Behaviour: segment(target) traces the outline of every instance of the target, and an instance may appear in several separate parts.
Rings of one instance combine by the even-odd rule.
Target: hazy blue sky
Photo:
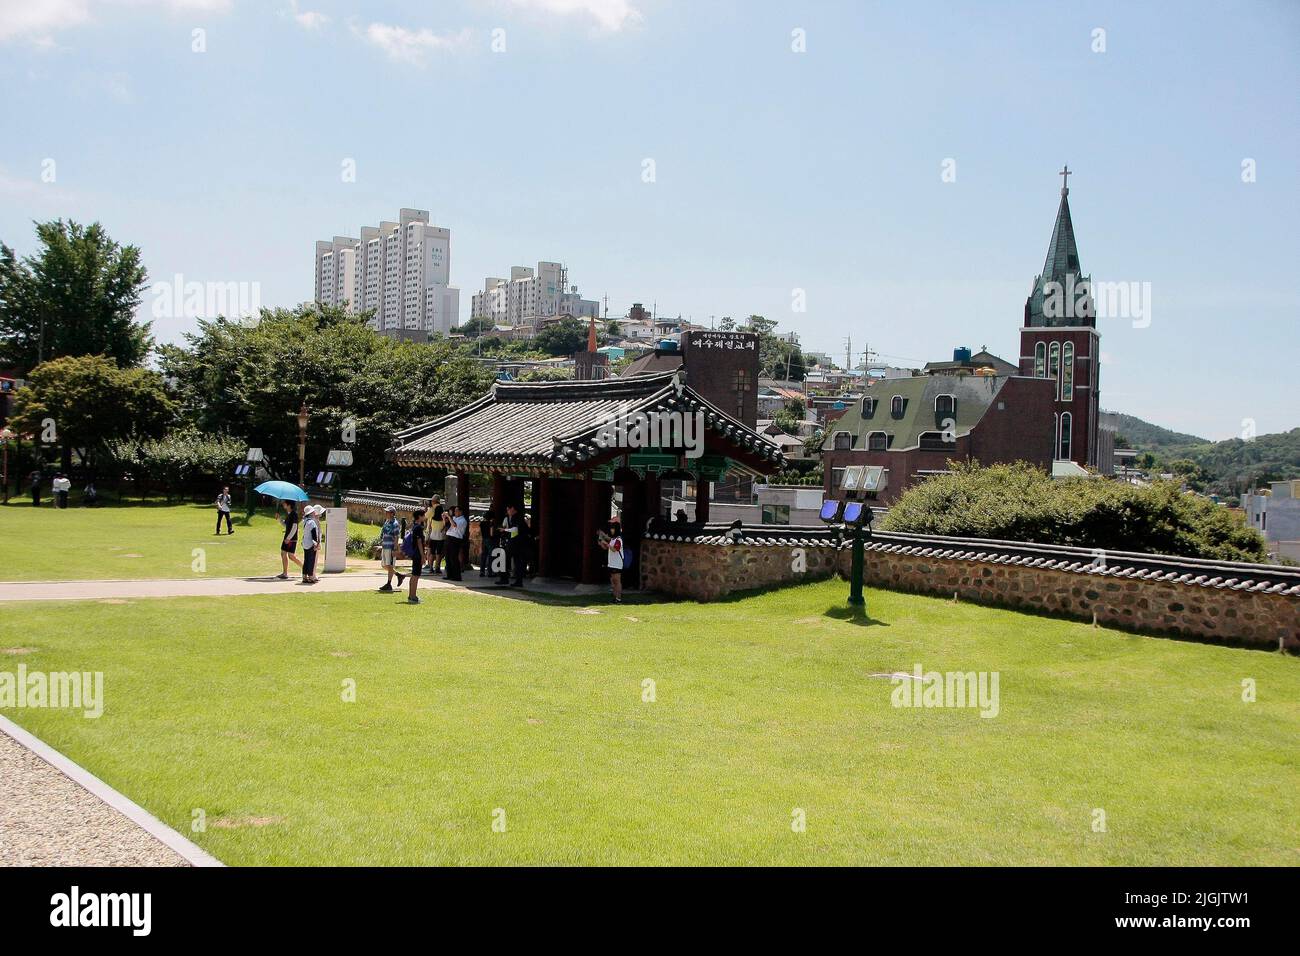
[[[260,0],[0,0],[0,240],[30,253],[33,218],[100,219],[118,240],[141,245],[152,277],[260,283],[262,305],[292,305],[312,295],[312,242],[393,217],[400,205],[427,209],[452,232],[452,280],[462,288],[462,315],[483,278],[540,259],[563,260],[587,297],[609,296],[611,316],[637,300],[708,323],[710,316],[764,314],[801,333],[805,346],[843,354],[846,334],[901,365],[948,357],[954,345],[983,346],[1014,360],[1024,299],[1045,255],[1065,162],[1072,168],[1071,200],[1083,267],[1097,279],[1151,284],[1150,321],[1102,320],[1102,405],[1217,439],[1237,435],[1248,417],[1262,433],[1300,425],[1300,233],[1300,3],[771,3],[646,0],[466,0],[433,4]],[[158,322],[159,339],[176,339],[190,322]],[[807,312],[792,312],[793,289],[805,289]],[[206,30],[206,52],[192,52],[194,28]],[[341,163],[356,160],[356,182],[342,182]],[[806,52],[792,51],[794,29],[805,30]],[[1255,160],[1256,182],[1243,182],[1244,159]],[[944,160],[955,159],[956,181],[941,179]],[[42,182],[44,160],[54,159],[55,182]],[[654,160],[655,182],[643,182],[644,160]]]

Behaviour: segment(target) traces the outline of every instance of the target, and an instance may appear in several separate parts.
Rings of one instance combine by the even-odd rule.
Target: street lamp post
[[[296,414],[299,430],[298,452],[299,462],[299,487],[303,486],[305,479],[305,454],[307,426],[309,418],[308,408],[304,400],[299,410]]]
[[[8,504],[10,497],[8,466],[8,451],[10,442],[16,437],[16,433],[7,427],[0,429],[0,444],[3,448],[3,503]]]

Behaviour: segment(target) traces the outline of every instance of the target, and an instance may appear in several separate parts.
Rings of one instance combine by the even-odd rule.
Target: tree
[[[40,364],[29,373],[26,385],[15,393],[11,426],[20,433],[26,433],[42,444],[60,446],[64,471],[70,469],[72,449],[82,449],[88,458],[114,441],[162,436],[174,418],[176,407],[166,394],[162,378],[157,372],[136,368],[121,368],[105,356],[68,356]]]
[[[533,347],[551,356],[568,356],[585,349],[588,337],[588,327],[574,318],[566,318],[542,328],[533,339]]]
[[[185,421],[203,432],[238,436],[248,445],[263,447],[278,477],[296,481],[298,425],[293,415],[305,401],[309,411],[307,442],[308,470],[321,470],[328,449],[351,446],[355,464],[342,478],[351,487],[378,487],[387,491],[413,490],[427,478],[395,467],[384,459],[394,432],[437,417],[480,397],[491,385],[494,373],[449,342],[411,343],[378,335],[356,317],[334,307],[307,305],[294,310],[264,310],[257,325],[224,319],[200,320],[198,332],[186,336],[185,344],[160,347],[162,371],[175,379]]]
[[[117,245],[98,222],[88,226],[58,220],[35,225],[41,251],[20,261],[11,248],[0,243],[0,360],[24,368],[32,368],[44,360],[66,356],[105,355],[122,367],[141,365],[151,348],[150,323],[134,320],[147,278],[138,247]]]

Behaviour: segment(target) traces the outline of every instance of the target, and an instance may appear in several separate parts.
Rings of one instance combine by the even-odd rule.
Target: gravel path
[[[186,866],[188,862],[137,825],[0,730],[0,866]]]

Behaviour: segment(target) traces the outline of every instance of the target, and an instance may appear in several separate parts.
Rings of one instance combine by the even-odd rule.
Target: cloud
[[[427,28],[416,30],[380,23],[371,23],[363,28],[353,26],[353,32],[381,50],[392,60],[422,66],[430,54],[461,49],[468,44],[472,33],[467,29],[454,33],[438,34]]]
[[[319,29],[329,22],[330,18],[325,14],[320,12],[301,10],[298,0],[289,0],[289,15],[303,28],[309,30]]]
[[[507,0],[514,7],[533,11],[550,16],[579,16],[592,19],[599,31],[616,32],[643,21],[642,13],[627,0]]]
[[[101,8],[160,8],[170,12],[195,12],[222,13],[230,8],[231,0],[95,0],[94,5],[91,0],[0,0],[0,43],[13,40],[24,40],[40,48],[49,48],[55,45],[54,37],[56,33],[92,22],[91,5]]]

